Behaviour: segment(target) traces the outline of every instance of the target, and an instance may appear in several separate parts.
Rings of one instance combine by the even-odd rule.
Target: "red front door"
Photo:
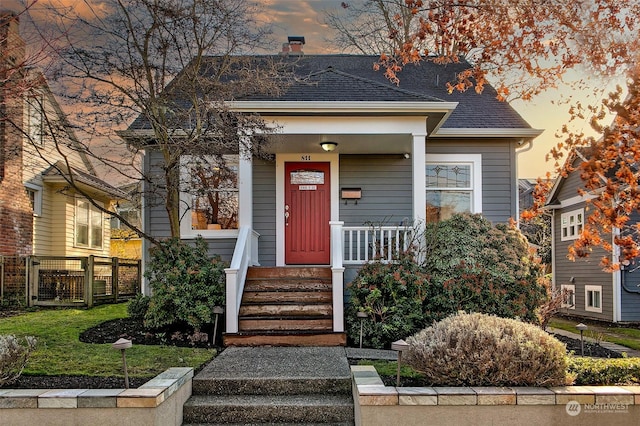
[[[285,264],[329,264],[330,258],[330,162],[308,162],[302,163],[286,162],[285,167]]]

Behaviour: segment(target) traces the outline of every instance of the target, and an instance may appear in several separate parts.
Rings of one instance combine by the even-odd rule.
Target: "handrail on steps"
[[[258,240],[259,234],[252,230],[251,226],[241,226],[239,232],[230,266],[225,269],[226,277],[226,333],[238,333],[238,316],[246,277],[249,266],[257,265],[258,253]]]

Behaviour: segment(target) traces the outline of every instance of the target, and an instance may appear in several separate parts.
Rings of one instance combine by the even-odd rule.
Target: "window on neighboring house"
[[[25,189],[29,198],[33,214],[33,215],[37,216],[41,216],[42,212],[42,188],[36,185],[30,184],[25,184]]]
[[[561,287],[561,293],[562,301],[561,306],[562,308],[575,309],[575,285],[567,285],[563,284]]]
[[[102,248],[103,242],[103,217],[102,212],[86,200],[82,199],[77,199],[76,204],[75,233],[75,242],[76,246],[93,248],[98,249]]]
[[[132,207],[130,208],[118,209],[118,214],[129,223],[134,226],[140,229],[141,225],[140,215],[138,209]],[[131,229],[118,218],[113,215],[110,220],[111,226],[109,227],[113,230],[114,229]]]
[[[181,233],[186,236],[203,235],[212,234],[219,230],[234,230],[238,228],[239,193],[238,188],[238,155],[224,155],[223,158],[186,156],[181,157],[182,166],[181,225]]]
[[[26,110],[27,112],[27,133],[31,142],[38,146],[42,146],[44,142],[44,127],[43,104],[43,96],[33,96],[28,98],[26,102],[27,106]]]
[[[446,220],[456,213],[480,213],[482,209],[481,180],[481,154],[466,155],[456,154],[427,154],[426,173],[426,222],[434,222]]]
[[[602,313],[602,287],[593,285],[585,285],[585,311],[597,312]]]
[[[561,214],[561,241],[573,240],[577,239],[582,231],[584,223],[584,208],[564,213]]]

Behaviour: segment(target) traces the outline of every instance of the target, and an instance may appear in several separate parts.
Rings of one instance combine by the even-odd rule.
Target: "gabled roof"
[[[293,82],[282,95],[275,98],[264,95],[252,95],[239,98],[240,101],[257,100],[300,101],[310,101],[381,102],[445,102],[441,99],[410,91],[405,89],[344,72],[329,65],[324,69],[310,74]]]
[[[373,69],[379,57],[374,55],[336,55],[274,56],[254,56],[255,61],[266,60],[284,61],[294,75],[294,82],[284,86],[282,91],[275,95],[258,94],[241,96],[234,99],[234,105],[243,104],[248,106],[239,110],[250,111],[251,107],[260,103],[267,104],[276,112],[278,104],[310,108],[315,103],[329,111],[331,107],[343,103],[351,105],[376,105],[376,111],[383,113],[386,107],[390,112],[403,103],[415,107],[422,105],[440,113],[429,115],[431,136],[456,137],[482,137],[499,136],[533,138],[542,132],[532,128],[508,103],[499,101],[496,97],[497,93],[490,85],[485,85],[483,94],[478,94],[473,91],[448,93],[446,83],[455,80],[459,73],[469,68],[470,64],[463,62],[442,65],[426,60],[416,64],[407,64],[399,75],[399,85],[395,85],[386,78],[383,71]],[[150,129],[147,119],[141,115],[129,126],[129,131]],[[217,61],[218,57],[210,57],[202,63],[201,73],[205,76],[217,67],[208,65],[206,61]],[[264,108],[254,110],[262,113],[268,110]]]
[[[93,175],[72,167],[69,169],[63,161],[59,161],[46,169],[42,174],[44,182],[53,183],[68,183],[66,176],[69,172],[70,169],[74,179],[74,180],[81,184],[105,194],[114,199],[128,199],[128,194],[113,186]]]

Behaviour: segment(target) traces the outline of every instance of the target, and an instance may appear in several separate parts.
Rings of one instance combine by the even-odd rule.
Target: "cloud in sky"
[[[274,32],[272,40],[266,41],[261,53],[277,53],[289,35],[304,36],[306,43],[303,50],[308,54],[318,54],[337,53],[330,42],[331,31],[324,23],[324,10],[341,10],[341,0],[259,0],[265,11],[258,19],[272,24]],[[546,93],[529,103],[517,102],[512,104],[534,128],[547,129],[534,143],[534,149],[519,157],[519,173],[521,177],[534,177],[543,175],[548,170],[552,170],[552,165],[544,161],[545,156],[556,142],[555,133],[568,119],[567,106],[553,103],[558,93]],[[81,13],[89,10],[82,0],[40,0],[31,12],[35,19],[43,19],[38,4],[52,3],[74,8]],[[20,0],[0,0],[0,9],[20,7]],[[95,9],[106,11],[106,2],[98,0],[91,0],[91,4]],[[363,0],[350,0],[351,3]],[[585,130],[589,130],[585,123]]]

